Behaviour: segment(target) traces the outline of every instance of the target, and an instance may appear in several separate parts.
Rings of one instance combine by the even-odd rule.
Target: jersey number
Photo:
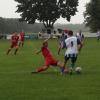
[[[72,40],[71,42],[71,46],[72,48],[74,44]]]

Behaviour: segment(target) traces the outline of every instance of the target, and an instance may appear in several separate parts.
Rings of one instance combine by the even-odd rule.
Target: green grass
[[[7,49],[8,49],[9,45],[8,41],[0,41],[0,100],[100,100],[100,42],[98,42],[94,39],[86,39],[84,45],[84,46],[78,58],[77,65],[77,66],[81,66],[82,68],[83,73],[80,75],[76,75],[76,74],[69,76],[71,75],[65,75],[61,76],[58,68],[50,67],[47,71],[35,75],[31,75],[31,71],[32,71],[43,64],[43,58],[40,53],[40,55],[35,55],[34,52],[35,49],[39,49],[41,42],[40,40],[36,41],[26,41],[25,44],[24,48],[20,48],[17,56],[13,55],[13,50],[7,57],[6,53]],[[63,58],[64,52],[65,51],[61,52],[60,56],[57,55],[57,41],[55,40],[50,40],[49,44],[49,48],[50,48],[54,56],[58,59],[63,61],[64,60]]]

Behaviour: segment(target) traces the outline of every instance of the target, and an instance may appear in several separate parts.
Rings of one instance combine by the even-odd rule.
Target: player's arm
[[[63,46],[62,42],[61,42],[59,47],[58,50],[58,54],[59,56],[61,49],[62,51]]]
[[[62,46],[59,46],[58,51],[58,55],[59,55],[62,48],[60,47]]]
[[[10,40],[10,42],[14,42],[13,37],[13,35]]]
[[[58,54],[60,54],[60,51],[65,48],[67,48],[67,45],[65,41],[66,41],[65,39],[63,42],[62,40],[58,49]]]
[[[58,55],[59,55],[61,50],[65,48],[65,44],[62,42],[61,42],[59,47],[58,50]]]
[[[78,49],[80,52],[83,46],[81,43],[79,46],[78,44]]]
[[[43,43],[48,42],[48,40],[52,37],[49,37],[43,41]]]
[[[19,33],[19,40],[21,40],[21,35]]]
[[[41,53],[41,50],[39,50],[34,53],[37,54]]]

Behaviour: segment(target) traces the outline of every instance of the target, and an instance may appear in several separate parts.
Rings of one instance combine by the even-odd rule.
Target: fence
[[[33,34],[29,33],[31,34],[26,34],[25,37],[25,39],[32,39],[30,40],[39,39],[43,39],[47,38],[51,36],[52,38],[56,38],[60,36],[62,35],[57,33],[58,34],[53,34],[49,35],[51,34],[45,34],[47,33],[42,34],[34,33],[36,34],[32,33]],[[92,37],[97,37],[96,33],[86,33],[88,32],[84,33],[86,32],[83,33],[85,37],[87,37],[92,38],[90,37],[94,38]],[[10,40],[12,35],[10,34],[11,35],[7,34],[5,39],[9,40],[9,38]],[[1,34],[0,37],[0,39],[5,37]]]

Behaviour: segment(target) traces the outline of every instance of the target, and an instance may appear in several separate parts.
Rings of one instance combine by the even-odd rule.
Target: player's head
[[[68,36],[73,36],[73,31],[70,30],[68,33]]]
[[[13,32],[13,35],[17,35],[17,33],[15,32]]]
[[[47,42],[43,42],[43,47],[48,47],[48,42],[46,41]]]

